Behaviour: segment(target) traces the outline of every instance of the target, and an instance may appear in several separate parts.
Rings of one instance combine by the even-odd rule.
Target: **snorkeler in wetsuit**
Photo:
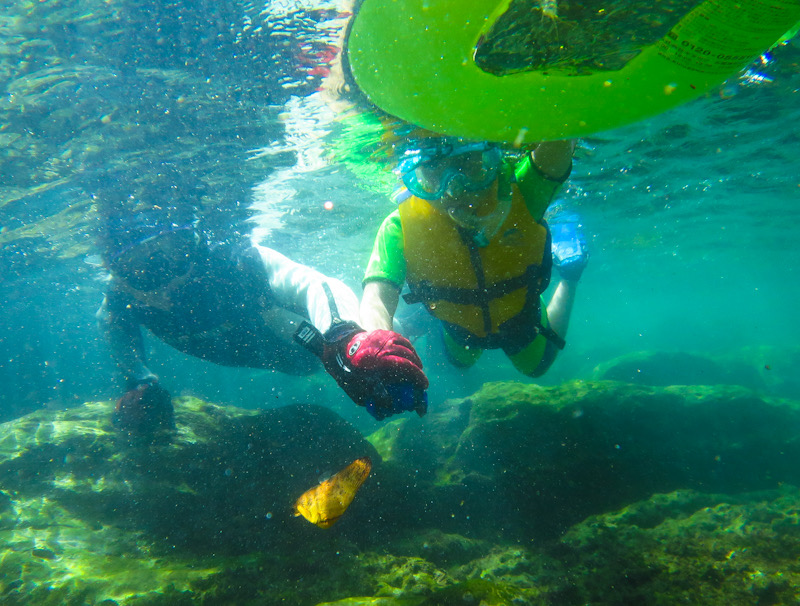
[[[143,216],[122,219],[125,237],[104,249],[105,262],[111,276],[105,298],[97,315],[126,383],[127,391],[117,404],[113,420],[121,428],[140,433],[174,425],[171,398],[147,365],[142,336],[142,326],[179,351],[225,366],[272,369],[292,375],[308,375],[323,366],[356,403],[364,406],[378,419],[407,410],[426,413],[428,383],[413,345],[393,331],[365,331],[359,326],[358,299],[344,283],[293,261],[278,252],[243,239],[236,242],[208,242],[193,220],[164,221],[144,212]]]

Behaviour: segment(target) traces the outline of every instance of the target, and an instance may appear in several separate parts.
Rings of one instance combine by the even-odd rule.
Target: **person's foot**
[[[175,427],[174,418],[174,410],[169,392],[157,383],[147,383],[138,386],[125,393],[117,403],[112,418],[114,426],[122,430],[138,435],[149,435],[160,429],[171,429]]]

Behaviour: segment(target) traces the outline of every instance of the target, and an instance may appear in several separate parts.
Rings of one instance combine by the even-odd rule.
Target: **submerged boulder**
[[[450,604],[468,604],[536,606],[582,606],[586,604],[647,604],[669,606],[678,603],[712,606],[735,604],[794,604],[800,587],[800,568],[796,562],[800,545],[800,526],[797,515],[800,504],[800,489],[786,485],[776,490],[728,495],[685,490],[657,494],[614,511],[589,517],[571,527],[561,538],[545,543],[499,544],[474,554],[470,562],[425,576],[425,566],[419,561],[386,558],[381,562],[373,560],[374,572],[387,581],[374,596],[351,597],[318,606],[440,606]],[[392,567],[406,583],[393,579],[386,567]],[[420,579],[415,587],[406,580],[414,578]],[[444,576],[438,584],[436,574]]]
[[[173,604],[206,595],[217,596],[218,603],[246,603],[243,596],[256,594],[270,585],[278,597],[282,590],[304,593],[293,586],[298,576],[306,575],[316,559],[329,557],[329,537],[317,536],[320,531],[292,513],[293,503],[304,491],[358,457],[369,456],[379,466],[377,453],[358,431],[333,412],[321,406],[301,405],[257,411],[220,407],[191,398],[177,398],[176,403],[176,431],[163,432],[149,439],[133,439],[114,430],[110,423],[111,403],[101,402],[59,412],[40,411],[0,426],[0,601],[6,604],[94,604],[105,600]],[[365,499],[357,500],[339,523],[344,537],[356,530],[370,491],[370,482],[364,486]],[[335,596],[335,587],[351,576],[346,574],[319,580]]]
[[[708,606],[727,604],[795,604],[800,583],[800,568],[797,563],[797,554],[800,549],[800,525],[797,514],[800,503],[800,490],[790,485],[777,490],[736,495],[722,495],[683,491],[657,495],[610,513],[591,517],[571,528],[559,541],[545,550],[557,561],[561,575],[549,574],[549,593],[554,603],[567,605],[597,603],[670,605],[680,603]]]
[[[193,551],[234,552],[249,550],[282,530],[291,515],[295,499],[322,478],[364,455],[378,459],[375,450],[352,426],[326,407],[300,405],[257,411],[220,407],[192,398],[178,398],[176,408],[177,431],[160,433],[153,438],[133,438],[110,427],[108,403],[95,403],[57,413],[37,412],[5,425],[0,438],[0,487],[15,498],[45,498],[81,518],[142,531],[166,538],[172,545],[189,545]]]
[[[655,386],[684,385],[737,385],[776,397],[800,399],[800,379],[796,370],[800,361],[800,347],[751,346],[733,350],[717,355],[676,351],[641,351],[625,354],[598,365],[591,374],[592,380],[612,380],[635,384]]]
[[[800,374],[797,370],[800,365],[800,347],[751,346],[732,351],[718,357],[719,363],[733,368],[737,367],[748,366],[758,375],[760,383],[764,385],[764,392],[774,396],[800,400]]]
[[[786,603],[800,585],[792,558],[800,548],[797,517],[800,477],[800,410],[796,403],[761,398],[739,387],[645,387],[612,382],[574,382],[551,388],[513,383],[488,384],[471,397],[434,406],[426,417],[402,416],[366,439],[332,411],[307,404],[257,412],[221,407],[190,398],[176,399],[177,430],[134,441],[109,425],[110,403],[93,403],[63,412],[42,411],[0,426],[0,601],[4,604],[248,605],[315,604],[433,606],[448,604],[527,605],[605,603],[741,603],[749,591],[765,603]],[[324,530],[291,515],[294,499],[326,476],[365,455],[376,465],[348,512],[333,527]]]
[[[620,356],[597,366],[592,374],[593,380],[610,380],[642,385],[658,386],[681,385],[739,385],[752,389],[763,389],[765,384],[753,366],[740,360],[729,360],[724,363],[704,355],[687,352],[641,351]]]
[[[781,482],[800,483],[800,408],[793,402],[761,398],[746,389],[730,386],[704,387],[645,387],[612,382],[574,382],[551,388],[513,383],[490,383],[468,399],[447,402],[439,411],[433,408],[423,430],[428,442],[422,454],[405,450],[422,440],[420,422],[409,418],[396,421],[370,437],[389,465],[412,465],[426,485],[417,488],[423,520],[447,532],[468,526],[472,536],[485,537],[499,533],[510,539],[553,537],[589,515],[608,511],[658,492],[688,488],[718,492],[733,492],[773,488]],[[442,428],[464,425],[462,433],[448,433]]]

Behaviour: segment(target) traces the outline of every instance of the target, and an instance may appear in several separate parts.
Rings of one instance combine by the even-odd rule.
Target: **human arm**
[[[421,416],[427,409],[427,394],[428,380],[422,372],[422,364],[413,347],[407,339],[392,331],[393,327],[393,317],[398,303],[400,290],[405,279],[405,263],[402,253],[402,232],[399,214],[396,210],[386,218],[380,228],[370,257],[365,275],[361,309],[362,323],[371,334],[388,335],[402,345],[403,354],[416,365],[419,372],[415,374],[401,386],[408,398],[410,388],[416,404],[414,408]]]
[[[572,156],[575,144],[574,140],[545,142],[540,143],[536,148],[517,163],[514,168],[514,176],[516,185],[522,194],[530,214],[535,220],[541,221],[554,196],[571,173],[572,163]]]
[[[378,231],[368,263],[363,282],[364,286],[360,310],[363,323],[369,329],[382,329],[391,330],[393,326],[393,318],[398,304],[400,292],[405,281],[405,268],[404,245],[402,227],[399,211],[393,211],[383,222]]]
[[[157,382],[158,378],[147,366],[143,340],[140,326],[135,317],[131,303],[125,295],[112,287],[106,295],[96,315],[99,329],[104,335],[109,345],[113,357],[126,383],[127,388],[131,389],[141,384]]]
[[[531,157],[535,166],[543,175],[549,179],[563,182],[567,177],[572,165],[572,158],[576,143],[573,139],[569,140],[550,141],[539,143],[531,153]]]
[[[326,276],[318,271],[294,261],[270,248],[255,245],[264,265],[271,293],[277,305],[308,319],[319,332],[324,333],[330,329],[335,315],[345,322],[359,323],[359,306],[358,299],[353,291],[340,280]]]
[[[412,346],[406,339],[390,330],[363,330],[358,315],[358,301],[354,293],[343,283],[293,261],[271,249],[258,247],[267,272],[270,289],[277,304],[309,318],[310,323],[303,323],[295,334],[295,339],[321,359],[326,370],[357,404],[365,406],[370,413],[378,419],[407,410],[416,410],[421,416],[427,409],[426,391],[428,383],[422,369],[422,364]]]
[[[553,266],[561,277],[547,310],[551,328],[563,339],[565,338],[574,301],[577,285],[589,261],[589,252],[579,217],[575,214],[560,213],[551,219],[550,226],[552,241],[551,246],[552,250]]]
[[[559,282],[547,307],[547,315],[549,323],[549,327],[562,339],[566,339],[571,313],[573,307],[577,285],[577,281],[571,281],[562,279]]]
[[[399,301],[400,289],[390,282],[376,280],[365,283],[360,310],[363,326],[368,330],[374,330],[378,329],[391,330],[393,326],[393,318]]]

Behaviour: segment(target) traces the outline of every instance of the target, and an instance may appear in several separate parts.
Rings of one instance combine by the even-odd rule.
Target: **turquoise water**
[[[2,263],[5,323],[11,328],[1,339],[10,356],[2,362],[6,406],[77,402],[114,394],[106,352],[94,333],[92,312],[101,297],[103,276],[92,244],[96,223],[91,196],[96,179],[143,176],[168,161],[184,176],[171,200],[180,204],[181,188],[203,183],[206,212],[218,229],[254,230],[264,243],[358,287],[377,226],[393,206],[378,185],[329,160],[326,148],[337,135],[336,117],[315,95],[340,23],[335,5],[226,3],[128,2],[115,6],[104,3],[6,3],[1,34],[10,52],[2,58],[4,78],[1,181]],[[572,176],[558,204],[581,214],[591,247],[592,260],[581,284],[566,350],[544,382],[585,375],[598,363],[625,352],[656,349],[711,352],[753,345],[792,345],[798,332],[798,250],[795,243],[800,185],[797,156],[800,116],[797,40],[792,40],[699,100],[652,119],[581,140]],[[499,357],[488,357],[479,364],[482,378],[518,378]],[[212,372],[216,385],[235,383],[237,376],[178,358],[177,366],[194,373]],[[234,402],[257,405],[257,395],[227,395]],[[203,396],[234,389],[206,386]]]
[[[341,278],[357,289],[378,224],[392,209],[385,187],[354,174],[346,164],[331,163],[326,150],[337,133],[336,116],[315,95],[340,24],[336,5],[226,3],[128,2],[115,7],[106,3],[6,3],[1,34],[11,52],[2,58],[5,92],[2,102],[4,158],[0,167],[4,320],[11,329],[1,339],[10,356],[2,362],[6,407],[52,401],[63,404],[113,395],[113,371],[93,329],[93,310],[101,297],[103,276],[92,244],[96,223],[91,196],[93,184],[107,174],[118,180],[154,171],[163,162],[173,163],[184,177],[175,190],[202,182],[207,215],[220,230],[254,231],[263,241],[290,256]],[[592,261],[582,281],[565,352],[544,383],[586,375],[597,363],[626,352],[657,349],[716,352],[754,345],[792,345],[800,329],[794,303],[798,297],[798,250],[795,244],[800,184],[797,156],[800,118],[797,40],[792,40],[699,100],[658,117],[580,141],[572,176],[558,204],[581,214],[591,247]],[[258,405],[258,396],[230,386],[239,374],[203,367],[165,351],[169,366],[215,377],[200,395],[224,394],[232,402]],[[498,356],[480,362],[481,379],[518,378]],[[446,393],[462,379],[448,375]]]
[[[477,445],[511,445],[499,476],[524,504],[529,485],[516,486],[507,477],[545,478],[561,499],[558,514],[568,521],[657,491],[716,486],[758,489],[796,480],[783,452],[795,453],[791,428],[797,417],[780,403],[766,416],[764,401],[681,387],[681,440],[672,440],[668,423],[674,402],[659,392],[629,407],[637,388],[619,384],[596,395],[573,383],[552,391],[569,420],[594,423],[590,453],[573,444],[562,468],[561,417],[539,405],[519,458],[507,436],[521,431],[486,405],[467,433],[468,400],[447,404],[446,398],[469,396],[488,382],[502,380],[555,387],[573,379],[596,379],[598,365],[641,352],[678,354],[655,370],[668,381],[704,373],[708,360],[732,359],[763,379],[758,395],[799,397],[796,372],[800,287],[800,159],[800,39],[777,47],[700,99],[656,117],[580,140],[571,177],[555,206],[581,215],[592,257],[580,284],[565,349],[547,375],[536,381],[519,376],[500,352],[487,352],[474,369],[463,373],[444,363],[436,335],[416,340],[431,382],[429,417],[398,429],[399,443],[422,445],[399,458],[423,478],[380,483],[354,506],[353,526],[323,536],[279,516],[304,481],[286,461],[301,460],[320,479],[333,471],[301,432],[289,440],[281,423],[264,422],[263,457],[278,451],[289,490],[276,496],[262,485],[254,493],[273,499],[267,519],[281,520],[283,547],[325,569],[340,552],[361,559],[362,538],[371,550],[425,514],[426,532],[434,528],[432,546],[474,567],[500,569],[521,556],[471,544],[472,523],[453,514],[467,500],[487,521],[483,533],[503,532],[503,541],[528,541],[525,505],[514,516],[478,491],[490,472],[437,477],[456,449],[464,467],[490,465]],[[154,192],[149,203],[188,206],[192,191],[199,191],[206,224],[220,239],[239,231],[350,284],[357,292],[378,225],[394,207],[388,197],[393,184],[385,169],[340,161],[344,124],[317,92],[332,57],[344,5],[302,1],[0,0],[0,145],[0,422],[45,408],[45,413],[8,430],[44,453],[32,463],[59,490],[66,485],[62,467],[81,460],[45,429],[90,426],[75,443],[96,455],[86,474],[119,479],[108,519],[123,520],[129,468],[117,464],[114,436],[89,441],[110,404],[84,406],[84,402],[118,399],[123,389],[94,320],[107,281],[95,242],[98,226],[96,191],[110,185],[143,187],[167,165],[175,177],[169,188]],[[184,355],[149,337],[151,367],[172,394],[254,409],[309,403],[332,409],[366,435],[383,427],[355,407],[325,375],[304,381],[274,372],[219,367]],[[240,434],[231,442],[203,425],[232,412],[209,413],[203,402],[184,398],[181,412],[226,453],[207,465],[238,481],[232,503],[223,480],[208,481],[218,510],[184,487],[205,485],[206,478],[186,458],[196,451],[193,436],[182,434],[171,492],[148,494],[167,511],[184,497],[211,528],[248,537],[247,547],[273,557],[273,574],[316,596],[313,576],[301,565],[280,563],[280,549],[253,543],[274,535],[259,516],[254,533],[244,512],[265,513],[247,498],[254,487],[229,469],[223,458],[247,460],[252,438],[244,425],[227,420]],[[786,535],[796,536],[796,497],[788,485],[784,497],[750,496],[723,512],[722,497],[681,491],[637,505],[630,528],[651,530],[642,519],[700,511],[698,523],[684,521],[687,536],[703,523],[719,534],[716,561],[734,568],[747,550],[732,530],[751,506],[768,510],[759,520],[785,519]],[[593,521],[574,529],[569,549],[559,551],[567,580],[615,563],[615,541],[590,536]],[[55,541],[104,542],[117,523],[67,531],[51,520],[46,499],[34,493],[25,505]],[[13,502],[6,492],[32,490],[25,467],[5,450],[11,463],[0,465],[2,502]],[[546,396],[507,386],[487,388],[482,400],[517,415],[517,402]],[[264,576],[249,561],[231,568],[228,591],[258,594]],[[430,573],[420,561],[386,565],[401,579]],[[191,524],[174,524],[166,513],[157,521],[190,544]],[[729,401],[735,403],[730,435],[716,429]],[[429,557],[410,542],[391,545],[394,554]],[[23,581],[2,577],[0,602]],[[752,567],[718,577],[760,579]],[[125,536],[132,552],[149,553],[137,536]],[[476,457],[456,443],[455,431],[464,431]],[[56,557],[25,535],[45,564]],[[773,442],[772,420],[787,420],[779,441]],[[751,603],[783,603],[766,589]],[[711,411],[692,417],[704,397],[714,401]],[[617,454],[637,480],[618,475]],[[537,511],[547,513],[549,495],[537,494]],[[764,451],[771,472],[763,474],[755,454]],[[640,554],[636,546],[625,556],[634,570]],[[141,451],[143,470],[153,464],[153,452]],[[581,603],[566,593],[551,603]],[[607,421],[608,409],[632,419]],[[215,534],[207,535],[203,547],[213,553]],[[601,603],[643,603],[622,596]],[[216,512],[235,512],[229,525]],[[581,496],[581,481],[596,488]],[[361,579],[345,587],[373,587]],[[659,413],[647,424],[651,404]],[[275,418],[296,413],[282,407]],[[546,580],[547,557],[538,574]]]

